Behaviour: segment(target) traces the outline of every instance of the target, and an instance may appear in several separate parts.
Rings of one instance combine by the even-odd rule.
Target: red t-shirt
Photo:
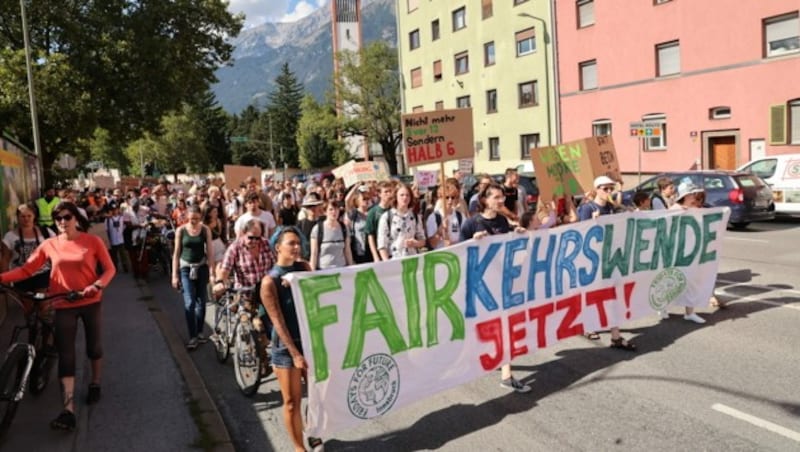
[[[50,259],[52,266],[48,292],[52,294],[63,293],[71,291],[82,291],[89,286],[98,281],[104,288],[108,285],[115,274],[115,267],[105,246],[100,238],[86,233],[79,233],[75,240],[67,240],[59,236],[47,239],[32,253],[24,265],[8,272],[3,274],[2,282],[13,282],[25,279],[32,275]],[[53,305],[56,309],[74,308],[100,302],[102,293],[100,292],[94,296],[71,302],[64,299],[55,299]],[[97,272],[98,262],[103,269],[103,273],[99,278]]]

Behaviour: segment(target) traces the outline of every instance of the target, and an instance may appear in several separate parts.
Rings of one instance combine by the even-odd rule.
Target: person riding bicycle
[[[55,343],[59,358],[58,366],[63,398],[62,412],[50,423],[51,428],[72,431],[76,425],[74,410],[75,362],[75,340],[79,317],[84,325],[87,355],[91,362],[92,378],[88,389],[87,404],[99,402],[103,352],[102,347],[102,313],[101,304],[102,292],[115,276],[116,270],[108,251],[100,238],[87,233],[89,223],[80,213],[76,205],[69,202],[61,202],[53,210],[53,219],[60,233],[55,237],[48,238],[37,247],[22,266],[7,272],[0,274],[0,283],[17,282],[31,277],[50,260],[51,266],[49,289],[51,293],[80,292],[82,299],[75,301],[56,299],[53,304],[55,311]],[[98,276],[98,264],[103,270]]]
[[[252,218],[244,224],[244,233],[227,248],[222,263],[218,268],[216,274],[217,278],[212,290],[215,296],[220,296],[225,290],[230,274],[234,275],[234,288],[258,286],[264,276],[268,274],[274,264],[274,256],[268,240],[264,233],[264,224],[257,218]],[[262,365],[261,372],[262,376],[268,374],[270,368],[268,364],[266,348],[269,342],[267,338],[270,331],[268,318],[265,310],[259,301],[257,292],[250,294],[241,293],[241,297],[245,297],[244,306],[253,316],[253,326],[259,333],[259,353]]]

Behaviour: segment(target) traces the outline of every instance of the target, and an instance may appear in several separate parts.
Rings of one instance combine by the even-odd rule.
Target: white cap
[[[602,186],[611,185],[615,185],[616,183],[615,181],[607,176],[600,176],[594,179],[594,185],[593,183],[594,188],[598,188]]]

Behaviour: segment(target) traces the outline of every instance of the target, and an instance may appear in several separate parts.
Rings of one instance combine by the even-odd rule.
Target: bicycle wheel
[[[6,357],[0,370],[0,417],[0,437],[2,437],[8,430],[14,418],[20,400],[16,400],[16,396],[24,384],[25,370],[29,357],[29,353],[27,345],[21,344],[17,344],[9,353]]]
[[[241,321],[237,323],[234,333],[234,368],[236,380],[241,390],[245,395],[250,396],[256,393],[260,384],[260,358],[257,347],[258,343],[253,329],[250,323]]]
[[[221,363],[225,363],[230,355],[230,339],[229,335],[230,327],[230,312],[227,308],[227,297],[223,297],[220,303],[224,303],[223,305],[217,304],[216,308],[214,334],[214,338],[213,340],[216,358]]]
[[[36,355],[31,370],[29,378],[29,391],[34,395],[38,395],[42,393],[47,386],[51,377],[52,369],[57,359],[54,347],[46,344],[46,338],[41,326],[32,329],[29,338],[29,343],[33,346],[36,351]]]

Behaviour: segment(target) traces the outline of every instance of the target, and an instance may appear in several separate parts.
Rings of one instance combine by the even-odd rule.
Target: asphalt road
[[[499,375],[491,375],[425,400],[326,440],[326,450],[381,451],[435,450],[530,451],[683,450],[800,451],[800,394],[797,390],[800,361],[800,286],[797,279],[800,274],[800,220],[753,224],[747,231],[727,231],[717,285],[718,297],[731,303],[724,311],[710,308],[698,311],[709,321],[703,326],[684,321],[676,308],[669,320],[660,322],[653,316],[624,326],[623,334],[638,343],[639,351],[633,354],[607,348],[609,334],[603,334],[600,342],[575,337],[513,362],[516,376],[534,388],[529,394],[511,394],[499,386]],[[232,363],[218,364],[210,343],[190,354],[226,422],[235,446],[239,451],[292,450],[282,422],[279,389],[273,376],[266,380],[253,398],[242,396],[234,381]],[[186,336],[180,297],[163,278],[151,284],[153,294],[161,301],[182,336]]]

